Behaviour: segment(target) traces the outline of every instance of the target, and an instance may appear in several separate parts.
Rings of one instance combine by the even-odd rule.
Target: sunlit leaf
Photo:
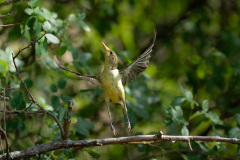
[[[181,106],[185,103],[186,99],[185,97],[181,96],[177,96],[175,97],[174,98],[174,99],[171,103],[171,105],[177,106]]]
[[[50,25],[49,21],[45,21],[43,25],[44,30],[48,32],[51,30],[51,23]]]
[[[27,8],[24,10],[26,14],[27,13],[29,15],[30,15],[34,12],[33,11],[31,8]]]
[[[181,134],[184,136],[189,136],[189,131],[187,127],[185,126],[183,126],[181,130]]]
[[[207,112],[209,108],[209,104],[208,100],[204,100],[202,103],[202,110],[203,112]]]
[[[60,43],[59,39],[55,36],[51,34],[46,34],[46,37],[50,43],[56,44]]]
[[[213,123],[216,124],[220,124],[220,125],[224,123],[219,119],[219,117],[216,113],[209,111],[211,112],[209,112],[205,114],[206,116],[206,117],[210,118]]]
[[[238,126],[233,128],[229,131],[230,137],[240,139],[240,133],[239,135],[240,131],[240,128]]]

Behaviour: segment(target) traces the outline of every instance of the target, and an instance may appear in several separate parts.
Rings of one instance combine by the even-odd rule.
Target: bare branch
[[[68,108],[67,117],[64,122],[64,132],[65,132],[64,136],[64,140],[68,139],[68,135],[69,127],[71,122],[71,118],[72,104],[72,100],[69,100]]]
[[[6,146],[6,157],[8,160],[9,156],[9,146],[6,133],[2,128],[0,128],[1,136],[2,134],[5,140]],[[0,157],[0,159],[1,159],[1,158]]]
[[[19,54],[24,50],[28,48],[32,45],[33,45],[37,42],[48,33],[46,31],[43,35],[36,40],[31,42],[29,45],[22,49],[18,51],[18,53],[13,57],[14,61],[16,57],[18,57]]]
[[[14,23],[16,24],[12,24],[0,25],[0,27],[6,27],[11,26],[25,24],[23,23]]]
[[[43,110],[31,111],[19,110],[7,111],[6,109],[6,114],[26,114],[24,115],[32,114],[45,113],[45,111]],[[3,112],[5,110],[1,109],[0,108],[0,112]]]
[[[143,135],[124,137],[113,138],[97,139],[77,140],[78,141],[67,140],[63,140],[47,143],[42,144],[35,146],[29,147],[26,149],[19,151],[12,152],[10,153],[11,157],[11,159],[19,159],[36,156],[36,155],[45,153],[51,151],[61,149],[65,149],[75,147],[79,147],[83,148],[85,147],[100,146],[114,144],[120,144],[136,142],[142,142],[149,141],[153,143],[156,143],[162,141],[180,141],[184,142],[193,141],[217,142],[224,142],[236,144],[240,144],[240,139],[232,138],[226,138],[215,136],[179,136],[161,135],[158,134],[154,135]],[[4,155],[0,155],[0,160],[4,159]]]
[[[3,99],[4,101],[4,99],[8,101],[9,99],[9,97],[5,97],[0,95],[0,99]]]
[[[4,106],[3,119],[3,127],[6,134],[6,99],[4,98]],[[6,97],[5,96],[5,88],[2,88],[3,93],[3,97]]]
[[[5,88],[5,91],[16,90],[18,88]]]
[[[23,80],[20,74],[16,64],[15,60],[20,53],[24,50],[28,48],[32,45],[33,45],[38,41],[45,35],[48,33],[44,33],[41,37],[36,40],[31,42],[28,46],[18,51],[18,52],[15,57],[12,52],[12,55],[13,61],[18,77],[23,84],[27,92],[31,99],[31,102],[37,105],[40,109],[40,110],[44,111],[44,113],[48,114],[50,116],[54,119],[58,126],[61,132],[62,139],[64,136],[64,132],[63,128],[61,124],[54,114],[53,114],[46,110],[39,104],[38,104],[32,95],[28,88],[26,84]]]
[[[7,17],[12,15],[9,13],[6,15],[0,15],[0,19],[1,18]]]

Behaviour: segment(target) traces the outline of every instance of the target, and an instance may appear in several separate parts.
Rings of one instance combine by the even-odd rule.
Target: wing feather
[[[60,67],[62,69],[67,71],[73,73],[79,77],[92,83],[97,86],[100,86],[101,88],[101,84],[100,84],[98,76],[96,76],[88,75],[73,71],[69,69],[65,66],[63,64],[56,55],[54,57],[55,61],[59,68]]]
[[[149,60],[151,56],[152,55],[150,55],[153,50],[152,49],[155,43],[156,39],[156,31],[154,31],[154,35],[153,42],[151,44],[143,54],[142,54],[130,64],[126,66],[126,67],[121,70],[120,69],[120,74],[122,74],[122,83],[125,87],[126,83],[129,83],[134,79],[148,67]]]

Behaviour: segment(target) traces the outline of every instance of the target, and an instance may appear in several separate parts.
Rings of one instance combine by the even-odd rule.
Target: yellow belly
[[[106,72],[101,75],[100,78],[100,82],[102,86],[104,94],[105,100],[109,100],[113,102],[114,103],[120,103],[125,100],[125,96],[123,87],[121,79],[121,76],[120,76],[118,71],[111,70],[111,71]]]

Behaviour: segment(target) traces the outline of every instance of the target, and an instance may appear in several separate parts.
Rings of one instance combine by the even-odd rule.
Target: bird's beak
[[[107,51],[111,50],[102,42],[103,46],[104,47],[106,51]]]

